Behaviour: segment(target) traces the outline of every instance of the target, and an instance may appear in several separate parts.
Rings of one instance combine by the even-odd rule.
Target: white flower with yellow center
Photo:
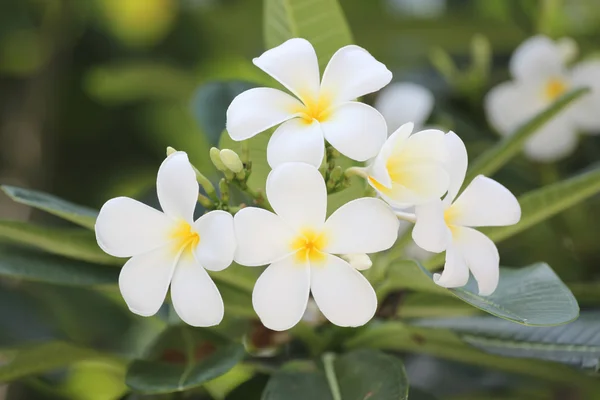
[[[321,81],[316,53],[311,44],[304,39],[294,38],[268,51],[253,60],[254,64],[278,81],[297,97],[279,90],[270,88],[255,88],[242,93],[233,100],[227,111],[227,130],[232,139],[239,141],[245,140],[265,130],[280,124],[269,141],[267,155],[269,165],[273,168],[282,163],[296,161],[305,162],[317,167],[321,164],[324,154],[324,139],[345,156],[358,161],[365,161],[375,156],[385,140],[387,132],[385,120],[373,107],[352,100],[378,90],[391,81],[392,73],[362,48],[352,45],[341,48],[332,57],[325,70]]]
[[[412,122],[418,128],[423,126],[433,110],[434,102],[434,97],[430,90],[418,84],[409,82],[397,82],[391,84],[386,87],[379,93],[374,105],[377,110],[381,113],[386,121],[389,132],[393,132],[405,123]]]
[[[403,125],[387,139],[381,150],[367,170],[369,184],[375,189],[383,199],[396,208],[405,208],[428,202],[440,197],[448,190],[449,178],[444,166],[447,156],[444,131],[431,129],[421,131],[411,135],[413,128],[412,122]]]
[[[232,215],[223,211],[212,211],[194,221],[193,216],[198,196],[199,188],[193,169],[185,152],[175,152],[160,165],[157,178],[157,194],[163,213],[133,199],[125,197],[114,198],[105,203],[100,211],[95,227],[98,244],[107,253],[116,257],[131,257],[122,268],[119,278],[119,287],[125,301],[132,312],[142,316],[153,316],[162,305],[170,285],[172,302],[177,313],[184,322],[194,326],[211,326],[219,324],[223,317],[224,307],[220,293],[205,269],[216,271],[223,270],[231,264],[235,249],[235,242]]]
[[[267,180],[266,193],[275,213],[252,207],[242,209],[234,217],[235,232],[238,245],[235,256],[236,263],[248,266],[257,266],[270,264],[257,281],[253,293],[253,305],[261,321],[267,328],[280,331],[291,328],[300,321],[307,307],[310,291],[320,309],[328,320],[339,326],[360,326],[369,321],[375,313],[377,302],[375,293],[369,282],[347,262],[332,254],[371,253],[386,250],[393,245],[397,237],[398,221],[391,208],[382,201],[374,198],[363,198],[352,201],[339,208],[326,221],[327,197],[326,184],[316,167],[303,163],[286,163],[272,170]]]
[[[555,42],[544,36],[536,36],[527,40],[516,49],[510,61],[509,69],[514,80],[499,85],[489,92],[485,101],[485,109],[491,125],[503,135],[513,134],[518,127],[554,102],[559,96],[572,89],[582,87],[591,87],[591,93],[585,95],[539,129],[525,144],[525,154],[532,160],[550,162],[566,157],[574,151],[577,145],[579,131],[595,134],[600,134],[600,61],[596,60],[582,62],[571,68],[567,68],[567,62],[574,56],[573,43],[566,38]]]
[[[464,144],[456,134],[452,132],[445,135],[450,156],[447,166],[450,176],[450,186],[444,199],[415,207],[416,221],[412,236],[416,244],[425,250],[438,253],[446,250],[446,262],[442,273],[433,275],[437,285],[450,288],[463,286],[468,282],[470,270],[478,284],[480,295],[490,295],[497,287],[499,276],[499,258],[497,246],[486,236],[472,227],[515,225],[520,219],[521,213],[520,205],[514,195],[502,185],[492,179],[479,175],[469,185],[460,196],[456,197],[463,183],[467,167],[467,153]]]

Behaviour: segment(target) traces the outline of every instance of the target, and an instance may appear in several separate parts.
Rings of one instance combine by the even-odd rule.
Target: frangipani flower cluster
[[[485,101],[485,109],[491,125],[502,135],[511,135],[517,127],[547,107],[563,94],[572,89],[582,87],[589,87],[591,91],[543,126],[525,144],[525,153],[532,161],[551,162],[566,157],[574,151],[577,145],[579,133],[600,134],[600,60],[583,61],[570,68],[568,64],[576,53],[576,45],[570,39],[563,39],[555,42],[544,36],[535,36],[526,40],[515,50],[510,61],[509,68],[513,81],[500,84],[489,92]]]
[[[118,257],[131,257],[120,272],[119,287],[130,310],[145,317],[157,313],[170,287],[173,307],[182,320],[193,326],[211,326],[220,323],[224,314],[224,302],[206,269],[218,273],[233,262],[250,267],[268,265],[255,284],[252,296],[252,305],[265,327],[275,330],[287,330],[301,321],[311,297],[328,321],[340,326],[361,326],[370,320],[377,310],[377,297],[369,281],[358,271],[372,266],[368,254],[390,249],[397,239],[400,218],[416,223],[413,235],[416,243],[428,251],[447,251],[446,269],[435,281],[446,288],[464,285],[471,271],[479,283],[482,295],[492,293],[498,281],[498,253],[492,241],[469,227],[513,224],[520,219],[520,205],[509,191],[491,179],[479,177],[454,202],[464,179],[467,163],[465,146],[456,134],[430,129],[413,133],[413,123],[403,124],[388,137],[385,119],[376,109],[353,100],[380,89],[391,80],[391,73],[364,49],[348,45],[334,54],[320,80],[315,50],[305,39],[292,39],[254,59],[254,63],[292,92],[297,98],[276,89],[262,88],[248,90],[234,99],[227,112],[227,130],[234,140],[244,140],[279,124],[266,149],[271,171],[266,182],[266,196],[274,212],[255,207],[238,207],[233,217],[228,203],[215,203],[199,193],[198,182],[211,188],[209,195],[216,196],[213,185],[191,165],[185,152],[172,152],[158,169],[157,190],[162,212],[125,197],[109,200],[101,210],[96,223],[97,242],[104,251]],[[319,168],[325,155],[325,139],[342,154],[357,161],[369,161],[367,168],[353,167],[382,198],[362,198],[348,202],[326,218],[328,186]],[[226,164],[219,169],[230,172],[220,183],[222,199],[229,179],[247,179],[245,165],[232,150],[211,149],[211,156]],[[215,209],[193,220],[196,201]],[[402,211],[415,208],[415,215]]]

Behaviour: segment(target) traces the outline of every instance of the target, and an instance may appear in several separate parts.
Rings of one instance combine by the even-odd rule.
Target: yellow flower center
[[[291,112],[300,114],[302,121],[308,124],[312,123],[314,121],[323,122],[331,115],[331,102],[329,96],[321,94],[316,100],[308,96],[303,96],[302,99],[304,104]]]
[[[327,245],[327,236],[322,232],[318,232],[311,229],[304,229],[291,243],[291,250],[296,251],[295,256],[297,262],[317,262],[324,261],[326,254],[321,250]]]
[[[455,218],[458,216],[459,212],[457,208],[452,206],[449,206],[444,212],[444,220],[447,226],[450,230],[453,236],[457,233],[456,228],[457,228],[455,224],[454,223]]]
[[[544,96],[549,100],[554,100],[563,94],[568,88],[568,87],[565,81],[559,78],[551,78],[546,84],[544,90]]]
[[[389,176],[392,182],[406,187],[411,186],[408,181],[405,170],[403,168],[404,164],[401,157],[390,156],[386,162],[386,169]],[[373,177],[369,176],[368,178],[370,183],[379,191],[385,194],[391,191],[391,189],[383,185],[383,184]]]
[[[178,253],[181,252],[191,252],[197,246],[200,241],[200,237],[198,233],[194,231],[190,224],[182,220],[172,231],[171,236],[174,242],[174,251]]]

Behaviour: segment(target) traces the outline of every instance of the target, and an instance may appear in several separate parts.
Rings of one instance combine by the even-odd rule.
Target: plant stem
[[[322,358],[324,366],[326,377],[332,394],[333,400],[342,400],[341,394],[334,368],[335,354],[331,353],[325,353]]]

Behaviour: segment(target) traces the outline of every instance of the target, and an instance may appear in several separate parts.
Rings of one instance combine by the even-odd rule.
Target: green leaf
[[[402,363],[399,359],[381,352],[365,349],[360,349],[338,357],[335,362],[335,372],[343,400],[384,400],[393,399],[402,400],[408,398],[408,380]]]
[[[262,396],[262,400],[285,400],[306,399],[333,400],[331,384],[338,386],[341,399],[346,400],[386,400],[393,399],[402,400],[408,397],[408,384],[403,364],[399,359],[381,352],[367,349],[360,349],[341,355],[334,360],[331,381],[328,381],[325,373],[321,371],[292,371],[282,370],[274,374],[270,380]]]
[[[557,115],[578,99],[590,91],[588,88],[580,88],[569,92],[560,97],[552,104],[543,111],[526,122],[511,135],[506,137],[500,141],[494,146],[485,152],[472,162],[465,179],[466,185],[476,176],[480,174],[491,176],[515,156],[520,153],[526,141],[544,125],[550,121]]]
[[[30,206],[44,211],[87,228],[94,229],[95,222],[98,214],[96,210],[69,202],[50,194],[34,190],[5,185],[2,185],[1,188],[10,198],[16,202]]]
[[[181,325],[171,327],[163,333],[152,347],[146,359],[135,360],[129,367],[126,378],[126,384],[134,390],[145,393],[168,393],[187,390],[201,385],[206,382],[222,375],[230,370],[243,359],[245,352],[242,344],[234,343],[205,329],[195,329],[188,326]]]
[[[353,42],[351,33],[340,6],[337,0],[264,0],[264,40],[266,48],[272,48],[279,45],[289,39],[299,37],[309,40],[315,48],[321,67],[325,66],[334,52],[340,48]]]
[[[30,345],[17,350],[1,351],[3,362],[0,368],[0,382],[7,382],[27,376],[49,371],[68,366],[80,361],[102,358],[100,354],[92,350],[73,345],[63,342],[49,342],[46,343]]]
[[[479,313],[479,311],[457,298],[427,293],[417,292],[419,293],[408,293],[403,296],[398,307],[396,315],[402,319],[415,318],[428,318],[471,315]]]
[[[434,396],[428,393],[417,388],[411,387],[409,393],[409,400],[436,400],[438,399]]]
[[[202,129],[208,137],[211,145],[216,146],[219,141],[221,133],[225,130],[226,122],[226,112],[233,99],[239,94],[256,86],[252,83],[241,81],[213,81],[201,85],[196,91],[192,100],[192,109],[194,116]]]
[[[496,316],[510,321],[529,326],[551,326],[565,324],[577,318],[579,314],[579,307],[575,298],[567,287],[546,263],[538,263],[527,267],[516,269],[501,267],[498,287],[491,296],[478,296],[477,282],[472,276],[467,285],[461,288],[447,289],[454,295],[475,307]],[[431,273],[425,269],[421,267],[422,271],[431,277]]]
[[[33,249],[4,245],[0,245],[0,275],[30,281],[35,281],[61,285],[78,286],[92,286],[115,285],[118,279],[119,270],[115,268],[108,268],[104,266],[70,259],[46,253]]]
[[[555,215],[600,192],[600,167],[595,169],[585,172],[573,177],[539,189],[527,193],[518,198],[522,211],[522,215],[520,221],[515,225],[503,227],[483,228],[480,230],[494,241],[498,242],[514,235]]]
[[[457,333],[462,340],[486,352],[506,357],[537,359],[558,362],[582,368],[589,368],[597,370],[600,365],[600,335],[597,334],[600,329],[600,313],[595,311],[582,313],[578,320],[566,325],[551,327],[525,327],[521,325],[512,324],[504,320],[486,316],[474,317],[431,319],[417,321],[418,326],[449,329]]]
[[[40,226],[18,221],[0,221],[0,239],[4,239],[10,242],[28,245],[52,253],[80,260],[103,264],[118,265],[124,264],[122,261],[105,253],[98,247],[94,233],[86,230],[71,228],[61,228]]]

